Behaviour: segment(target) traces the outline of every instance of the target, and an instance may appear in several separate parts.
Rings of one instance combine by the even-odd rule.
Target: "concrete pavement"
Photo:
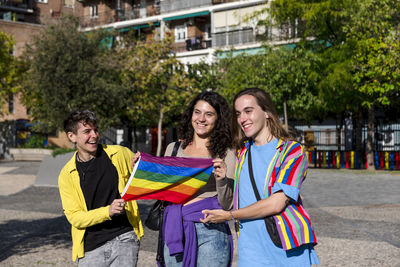
[[[311,169],[302,189],[302,194],[305,206],[311,217],[319,243],[316,250],[321,262],[321,266],[400,266],[400,173],[378,172],[369,173],[364,171],[344,170],[323,170]],[[63,215],[57,187],[53,185],[35,186],[35,181],[43,180],[36,176],[40,168],[40,162],[8,162],[0,161],[0,248],[0,266],[74,266],[71,260],[71,251],[70,226]],[[142,241],[138,267],[156,266],[154,260],[158,233],[145,228],[145,236]],[[148,201],[139,201],[142,218],[145,217],[152,203]]]

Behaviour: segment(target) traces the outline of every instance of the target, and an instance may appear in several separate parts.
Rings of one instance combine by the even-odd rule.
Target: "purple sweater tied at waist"
[[[164,213],[163,232],[163,237],[164,243],[168,246],[171,257],[183,252],[183,266],[192,267],[196,267],[197,255],[197,244],[196,231],[194,223],[196,222],[200,222],[200,218],[205,216],[200,212],[205,209],[221,209],[216,196],[210,198],[206,198],[200,201],[184,206],[177,204],[167,206]],[[232,237],[230,234],[231,244],[231,259],[232,257],[232,250],[233,246]]]

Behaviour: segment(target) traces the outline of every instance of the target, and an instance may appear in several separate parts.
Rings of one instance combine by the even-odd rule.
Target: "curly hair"
[[[234,98],[233,103],[233,112],[236,112],[235,107],[235,103],[238,98],[244,95],[250,95],[254,97],[259,105],[263,111],[268,113],[269,117],[267,120],[267,126],[274,137],[285,140],[292,140],[293,138],[286,130],[283,126],[280,120],[274,104],[269,94],[262,90],[258,88],[246,88],[237,93]],[[232,122],[231,122],[233,137],[233,142],[236,148],[240,148],[244,146],[244,141],[248,139],[245,136],[242,130],[238,124],[236,116],[232,116]]]
[[[213,158],[218,157],[225,158],[228,149],[232,147],[232,137],[229,123],[231,119],[231,110],[226,100],[222,96],[215,92],[207,91],[199,94],[190,102],[183,115],[178,127],[178,137],[182,142],[183,150],[193,141],[194,131],[192,124],[192,116],[194,108],[197,102],[201,100],[205,101],[215,109],[217,114],[217,119],[210,135],[209,144],[208,142],[207,148]]]
[[[79,122],[83,122],[84,124],[88,124],[96,127],[97,125],[97,118],[94,113],[88,110],[83,110],[85,111],[75,111],[69,114],[69,116],[65,119],[64,124],[64,129],[65,133],[72,132],[75,134],[77,133],[78,125]]]

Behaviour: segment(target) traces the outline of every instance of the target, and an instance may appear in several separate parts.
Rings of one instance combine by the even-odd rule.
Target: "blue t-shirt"
[[[297,248],[286,251],[274,245],[266,229],[265,223],[263,219],[255,219],[253,220],[240,220],[238,244],[238,267],[279,266],[309,266],[312,264],[320,264],[312,245],[304,245]],[[252,164],[254,176],[257,188],[261,197],[264,198],[264,189],[268,167],[276,151],[278,140],[275,139],[270,142],[261,146],[251,145]],[[248,206],[256,202],[256,199],[249,175],[248,166],[248,156],[246,156],[244,161],[239,179],[239,209]],[[299,192],[296,188],[287,185],[277,184],[272,187],[272,193],[281,190],[290,198],[297,200]]]

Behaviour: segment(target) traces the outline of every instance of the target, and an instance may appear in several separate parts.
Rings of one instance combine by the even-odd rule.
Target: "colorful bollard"
[[[375,166],[376,170],[377,170],[381,169],[379,167],[379,153],[377,152],[375,152]]]
[[[341,168],[345,168],[345,162],[346,164],[345,159],[345,152],[343,151],[341,151],[340,155],[341,153],[340,163],[341,161]]]
[[[355,157],[354,156],[354,151],[351,151],[350,154],[350,168],[353,169],[354,169],[354,161]]]
[[[394,166],[395,154],[394,152],[391,152],[389,156],[389,164],[390,162],[389,166],[390,170],[394,170]]]
[[[357,151],[355,153],[355,167],[356,169],[360,169],[360,163],[359,165],[360,161],[360,156],[359,158],[360,153],[361,152]]]

